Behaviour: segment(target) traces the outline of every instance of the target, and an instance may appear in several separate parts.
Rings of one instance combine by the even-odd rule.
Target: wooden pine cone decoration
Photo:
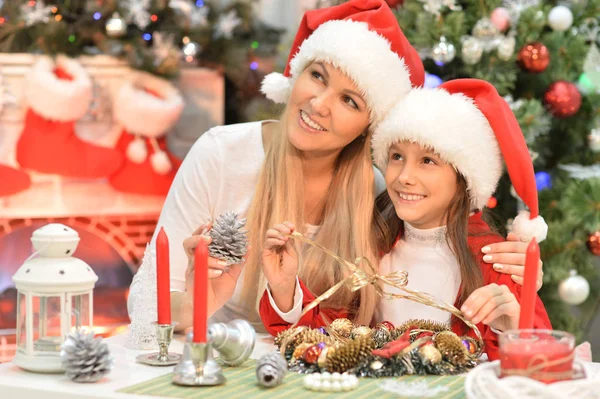
[[[434,321],[421,319],[412,319],[403,323],[399,326],[394,329],[391,333],[393,340],[398,339],[407,330],[412,327],[415,327],[420,330],[425,330],[435,332],[447,331],[450,330],[450,325]]]
[[[370,355],[374,347],[371,337],[361,336],[345,344],[340,346],[332,353],[327,355],[326,364],[326,369],[332,373],[337,372],[342,373],[355,367],[362,360]]]

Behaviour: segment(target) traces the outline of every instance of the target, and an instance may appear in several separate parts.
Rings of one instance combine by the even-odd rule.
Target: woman
[[[160,216],[157,229],[164,227],[170,239],[171,277],[173,318],[182,329],[191,325],[192,267],[191,257],[193,249],[211,220],[224,212],[233,211],[247,217],[251,249],[241,278],[242,265],[225,266],[215,259],[209,259],[209,265],[214,271],[210,283],[209,306],[214,322],[243,318],[253,323],[258,331],[265,331],[255,307],[264,289],[260,260],[262,242],[268,227],[281,220],[291,220],[304,233],[348,259],[360,254],[374,260],[378,257],[372,232],[375,191],[375,174],[370,157],[369,141],[371,128],[380,121],[398,98],[408,93],[411,87],[423,85],[424,74],[421,61],[402,33],[389,7],[381,0],[352,0],[339,6],[307,12],[300,25],[284,75],[268,75],[262,88],[268,97],[278,102],[288,102],[280,122],[266,121],[213,128],[201,137],[187,156],[174,181]],[[301,267],[299,276],[314,293],[320,292],[341,275],[338,265],[309,250],[301,263],[321,265],[319,270]],[[368,322],[372,318],[375,296],[372,291],[362,290],[358,293],[343,291],[331,300],[331,306],[355,307],[362,302],[357,320]],[[136,312],[147,311],[152,304],[147,304],[141,309],[133,309],[131,298],[139,297],[141,278],[155,263],[152,256],[142,265],[132,284],[129,305],[132,319]],[[189,257],[186,271],[184,252],[179,246],[183,239]],[[301,291],[296,280],[295,293]],[[513,264],[523,264],[519,258]]]

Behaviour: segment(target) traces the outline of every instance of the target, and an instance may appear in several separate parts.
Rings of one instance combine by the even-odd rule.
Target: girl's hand
[[[518,328],[520,312],[520,305],[513,293],[504,285],[498,285],[493,283],[473,291],[461,307],[461,310],[465,315],[468,320],[475,324],[482,323],[500,331],[505,331]]]
[[[512,280],[518,284],[523,285],[523,281],[525,260],[525,255],[528,243],[521,242],[514,233],[509,233],[507,237],[507,241],[488,245],[480,250],[485,254],[483,258],[484,262],[493,264],[493,267],[497,272],[511,275]],[[540,259],[537,283],[537,290],[541,289],[543,282],[543,263]]]
[[[299,265],[293,242],[294,241],[284,235],[290,234],[295,230],[295,226],[289,222],[285,222],[275,226],[267,231],[267,236],[262,250],[263,268],[264,273],[269,285],[271,293],[278,307],[284,312],[289,311],[292,307]]]

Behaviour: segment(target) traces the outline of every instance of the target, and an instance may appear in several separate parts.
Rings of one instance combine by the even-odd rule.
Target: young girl
[[[408,288],[429,293],[460,308],[468,319],[479,327],[484,339],[486,352],[491,360],[497,358],[497,333],[519,327],[521,286],[483,262],[484,257],[478,249],[501,240],[481,218],[481,211],[494,191],[501,176],[503,157],[515,190],[528,206],[531,213],[521,213],[513,222],[513,231],[525,242],[534,237],[541,242],[546,236],[547,226],[538,214],[537,192],[531,159],[519,126],[511,110],[492,85],[484,81],[472,79],[460,79],[445,83],[435,90],[416,89],[397,104],[373,135],[373,151],[376,164],[385,172],[387,192],[379,201],[389,229],[383,248],[388,253],[380,262],[380,274],[403,270],[408,272]],[[384,300],[379,303],[375,321],[388,320],[395,324],[412,319],[427,319],[445,323],[451,320],[448,313],[406,300]],[[551,328],[544,306],[537,297],[534,328]],[[454,332],[467,334],[466,324],[452,319]]]
[[[501,173],[501,167],[497,145],[486,153],[477,140],[494,140],[488,123],[474,105],[459,95],[452,97],[444,91],[415,89],[407,97],[416,99],[400,103],[374,132],[373,144],[377,163],[384,171],[388,165],[388,151],[391,146],[407,146],[406,150],[421,150],[420,146],[402,142],[402,132],[409,127],[431,147],[436,143],[456,147],[454,151],[463,156],[460,160],[474,171],[465,178],[444,162],[443,167],[433,168],[434,158],[442,165],[439,155],[430,154],[421,170],[428,172],[418,186],[404,189],[400,198],[390,180],[387,186],[402,213],[395,214],[390,198],[387,194],[379,200],[385,205],[380,209],[389,224],[379,235],[382,254],[393,251],[381,260],[380,275],[397,270],[409,270],[409,287],[434,294],[453,305],[462,282],[461,294],[456,304],[461,306],[468,295],[485,282],[495,284],[475,293],[464,308],[472,307],[474,320],[479,323],[486,316],[497,318],[488,304],[498,300],[507,302],[499,309],[516,309],[515,302],[508,303],[508,287],[518,290],[515,279],[504,272],[511,267],[505,264],[524,263],[524,254],[490,255],[490,249],[503,239],[491,233],[478,212],[469,218],[472,209],[482,208],[493,192]],[[274,335],[296,323],[317,328],[336,318],[348,317],[356,321],[354,309],[332,306],[326,302],[301,317],[303,308],[314,300],[320,292],[314,292],[299,279],[301,290],[290,289],[302,265],[291,239],[285,237],[296,228],[292,223],[287,222],[273,226],[267,232],[263,252],[263,269],[269,286],[260,303],[260,315],[268,331]],[[377,319],[399,322],[412,318],[422,318],[447,322],[450,314],[406,301],[399,308],[396,302],[383,301],[379,308]],[[520,192],[537,214],[537,197],[531,164],[527,157],[523,176],[513,177]],[[470,84],[487,90],[488,97],[495,101],[502,101],[491,85],[478,81],[461,81],[452,84]],[[521,133],[509,109],[501,108],[502,116],[517,135]],[[406,105],[417,102],[429,111],[413,115],[416,110],[405,111]],[[396,178],[399,161],[393,161],[388,168],[388,179]],[[308,265],[319,278],[325,273],[323,265]],[[515,231],[520,233],[527,228],[521,226],[525,216],[520,216],[514,223]],[[521,146],[519,153],[528,154],[525,144],[517,141],[512,147],[512,151]],[[471,185],[479,176],[488,179],[475,189]],[[343,272],[338,272],[334,281],[328,280],[328,288],[343,278]],[[461,108],[447,108],[457,101],[468,103]],[[528,191],[523,179],[526,174],[534,191]],[[439,128],[433,123],[443,117],[449,119]],[[408,220],[405,236],[401,235],[403,226],[400,219]],[[494,270],[480,265],[494,260]],[[402,309],[402,317],[393,313],[394,309]],[[477,314],[482,304],[487,303],[483,313]],[[465,138],[465,131],[471,132],[473,137]],[[398,244],[393,246],[398,236],[403,238]],[[545,225],[540,217],[538,221],[543,230]],[[468,231],[474,235],[467,243]],[[515,176],[514,166],[508,170]],[[428,103],[428,97],[437,102]],[[418,232],[417,227],[428,230]],[[467,131],[462,125],[472,128]],[[451,228],[439,227],[448,224]],[[464,114],[453,114],[457,110]]]

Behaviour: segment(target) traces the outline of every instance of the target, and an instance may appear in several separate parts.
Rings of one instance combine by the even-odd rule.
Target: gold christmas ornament
[[[326,363],[327,370],[332,373],[337,372],[342,373],[356,366],[360,361],[369,356],[374,347],[373,342],[369,337],[361,336],[345,344],[340,346],[333,352],[328,352]]]
[[[306,350],[310,347],[314,345],[315,344],[309,343],[302,343],[298,345],[295,347],[292,357],[293,360],[300,359]]]
[[[462,342],[461,338],[451,331],[443,331],[435,335],[434,342],[437,348],[446,360],[456,365],[462,365],[466,364],[470,357],[468,352]]]
[[[377,348],[381,348],[386,344],[391,341],[391,334],[389,330],[387,328],[380,326],[372,330],[372,334],[371,337],[375,344],[376,349]]]
[[[418,349],[418,351],[422,358],[428,362],[434,365],[440,363],[442,359],[442,355],[440,351],[432,344],[427,344]]]
[[[329,327],[331,330],[345,338],[349,338],[354,327],[353,323],[348,319],[344,318],[340,318],[333,321]]]
[[[353,339],[364,336],[369,337],[370,337],[372,333],[372,329],[370,327],[366,326],[359,326],[355,328],[354,328],[351,333],[351,338]]]

